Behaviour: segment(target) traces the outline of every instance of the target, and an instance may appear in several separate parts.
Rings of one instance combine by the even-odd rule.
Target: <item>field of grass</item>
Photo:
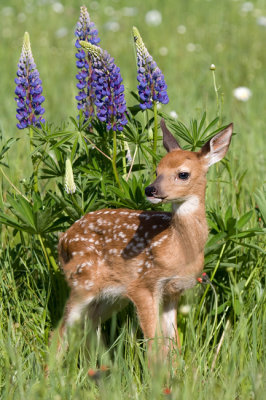
[[[264,0],[245,2],[238,0],[152,0],[103,0],[81,3],[74,0],[8,0],[0,0],[1,27],[0,70],[1,95],[0,108],[1,148],[9,138],[18,139],[5,154],[1,168],[0,224],[2,245],[0,251],[0,399],[164,399],[264,399],[266,390],[265,345],[266,334],[265,283],[265,232],[266,216],[265,183],[265,67],[266,6]],[[133,25],[138,28],[149,51],[163,72],[168,86],[169,103],[158,111],[170,116],[174,110],[179,117],[169,120],[177,134],[182,122],[193,132],[190,122],[193,118],[199,123],[206,110],[205,128],[218,115],[217,127],[234,121],[234,136],[226,161],[212,167],[208,175],[207,208],[210,237],[206,247],[206,271],[212,279],[214,287],[199,285],[182,297],[178,320],[182,351],[174,350],[173,359],[148,367],[144,341],[132,306],[115,316],[102,327],[105,345],[100,342],[89,326],[69,331],[69,349],[59,360],[55,358],[56,334],[49,348],[49,335],[58,325],[68,293],[66,285],[56,266],[58,231],[65,229],[83,213],[97,208],[123,206],[132,208],[151,207],[144,199],[144,186],[152,180],[151,154],[138,153],[138,167],[119,193],[109,164],[90,147],[88,155],[80,146],[74,156],[74,173],[79,191],[73,199],[65,193],[62,184],[66,154],[73,149],[73,136],[55,150],[56,142],[51,140],[48,144],[54,151],[57,161],[56,168],[49,153],[35,132],[34,143],[41,155],[40,178],[40,196],[32,190],[32,158],[27,129],[16,129],[15,78],[24,32],[29,31],[33,55],[43,82],[45,119],[53,124],[48,133],[73,130],[69,116],[76,117],[76,73],[74,39],[75,26],[79,16],[79,7],[85,4],[102,38],[100,45],[114,57],[123,77],[128,105],[135,104],[129,91],[136,90],[136,63],[132,32]],[[94,138],[98,146],[112,154],[112,140],[106,135],[102,139],[96,131]],[[234,97],[233,90],[241,86],[249,88],[253,95],[245,102]],[[162,19],[158,25],[150,25],[145,18],[149,10],[158,10]],[[58,229],[45,230],[54,216],[58,222]],[[18,191],[32,200],[27,207],[17,195]],[[216,65],[215,76],[219,93],[215,92],[211,63]],[[135,142],[126,136],[133,155]],[[192,149],[192,144],[184,137],[181,143]],[[122,177],[122,161],[118,156],[118,171]],[[34,222],[27,225],[27,216],[32,214]],[[6,215],[18,224],[5,223]],[[50,371],[49,377],[44,376],[46,364]],[[159,155],[163,154],[159,140]]]

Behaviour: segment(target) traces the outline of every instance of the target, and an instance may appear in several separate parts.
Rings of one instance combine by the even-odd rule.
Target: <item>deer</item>
[[[64,336],[66,329],[87,315],[95,328],[110,317],[114,311],[119,311],[131,301],[134,305],[144,337],[148,342],[148,350],[157,334],[161,334],[164,339],[163,347],[167,353],[172,342],[180,348],[177,326],[177,310],[179,297],[186,290],[195,286],[204,266],[204,248],[208,235],[208,230],[205,212],[206,175],[209,167],[224,157],[230,145],[233,129],[232,123],[220,131],[213,137],[198,151],[183,150],[162,119],[160,123],[163,134],[163,144],[168,153],[159,162],[156,171],[156,180],[144,189],[146,197],[153,204],[172,202],[172,212],[156,211],[146,211],[127,209],[103,209],[90,212],[77,221],[59,238],[59,260],[67,282],[70,288],[70,295],[66,304],[60,330],[60,339]]]

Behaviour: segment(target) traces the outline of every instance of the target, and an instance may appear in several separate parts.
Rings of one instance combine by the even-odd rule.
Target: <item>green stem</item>
[[[113,170],[115,178],[116,181],[120,189],[122,190],[122,188],[121,183],[120,183],[118,174],[116,165],[117,147],[116,131],[113,131],[113,155],[112,162]]]
[[[82,215],[84,215],[84,211],[78,204],[73,194],[71,194],[71,198],[73,203],[76,208],[81,214]]]
[[[0,166],[0,173],[1,171],[3,175],[8,182],[18,194],[22,196],[28,203],[31,203],[29,199],[15,186],[4,172]]]
[[[33,155],[31,156],[33,168],[34,184],[33,186],[34,188],[35,193],[38,193],[38,168],[37,170],[36,165],[34,159],[34,157]],[[32,154],[34,150],[33,139],[33,131],[31,127],[29,127],[30,145],[30,150]]]
[[[154,120],[153,140],[153,150],[154,154],[156,154],[157,148],[157,144],[158,126],[157,110],[157,106],[156,102],[153,102]],[[154,156],[153,161],[154,169],[156,169],[156,160]]]
[[[221,261],[226,245],[226,243],[224,243],[221,250],[218,261],[217,262],[210,279],[210,281],[212,281],[216,273]],[[201,299],[198,309],[195,319],[195,321],[197,321],[199,314],[205,298],[209,290],[210,286],[209,284],[206,288],[204,293]]]
[[[52,252],[50,248],[46,245],[44,244],[42,236],[39,234],[38,233],[38,238],[39,240],[44,254],[48,268],[49,270],[50,268],[51,264],[55,272],[58,271],[58,267],[52,254]]]
[[[122,153],[122,162],[123,170],[123,174],[125,177],[127,173],[126,162],[126,158],[125,145],[124,141],[121,141]]]
[[[215,70],[210,71],[212,72],[214,88],[216,96],[217,109],[217,113],[219,118],[219,127],[221,123],[221,110],[219,98],[219,93],[216,83]]]

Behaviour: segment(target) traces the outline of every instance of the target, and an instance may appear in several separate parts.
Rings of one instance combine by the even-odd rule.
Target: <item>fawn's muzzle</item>
[[[145,188],[145,195],[148,197],[152,197],[157,194],[157,189],[153,186],[151,185]]]

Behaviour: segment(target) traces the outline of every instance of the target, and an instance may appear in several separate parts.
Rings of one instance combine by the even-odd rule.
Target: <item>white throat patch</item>
[[[188,215],[194,213],[198,209],[200,201],[199,200],[198,196],[194,195],[193,195],[186,197],[182,203],[173,203],[173,212],[178,215],[181,216]]]

